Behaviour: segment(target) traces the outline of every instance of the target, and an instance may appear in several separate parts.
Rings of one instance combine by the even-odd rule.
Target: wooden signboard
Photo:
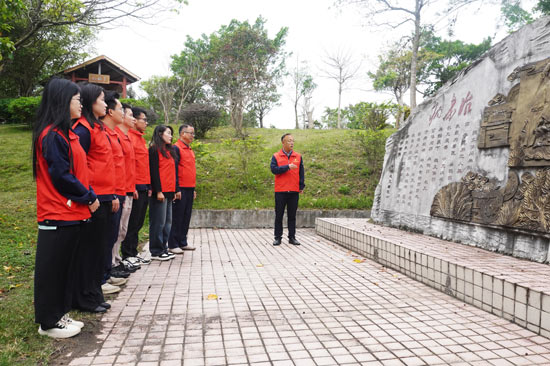
[[[88,77],[88,81],[92,83],[103,84],[109,84],[110,82],[110,75],[106,74],[94,74],[90,73]]]

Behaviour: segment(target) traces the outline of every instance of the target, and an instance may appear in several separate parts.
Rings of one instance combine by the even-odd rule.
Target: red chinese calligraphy
[[[432,121],[436,118],[437,118],[441,117],[442,111],[442,106],[439,106],[439,103],[437,102],[433,105],[432,109],[432,113],[429,119],[429,121],[430,125]]]
[[[445,115],[443,119],[444,120],[448,120],[450,121],[454,116],[456,112],[456,107],[455,109],[456,102],[456,98],[454,94],[453,95],[451,102],[451,105],[448,111]]]
[[[468,90],[466,97],[462,99],[458,114],[461,115],[466,115],[470,113],[471,113],[473,96]]]

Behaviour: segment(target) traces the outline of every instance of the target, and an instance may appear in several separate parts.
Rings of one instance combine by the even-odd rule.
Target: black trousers
[[[282,222],[284,214],[285,206],[287,209],[288,233],[288,239],[294,239],[296,230],[296,212],[298,207],[299,197],[299,192],[275,192],[275,224],[274,235],[275,239],[281,239],[283,232],[283,226]]]
[[[91,222],[87,225],[83,231],[83,238],[75,259],[76,269],[76,287],[73,298],[73,307],[80,310],[89,311],[94,309],[105,300],[101,288],[104,275],[104,257],[108,243],[109,231],[112,215],[112,204],[109,200],[108,202],[101,202],[99,208],[93,213]]]
[[[181,188],[181,199],[174,201],[172,208],[172,224],[168,242],[168,247],[171,248],[184,247],[188,245],[187,238],[192,212],[192,208],[194,200],[194,194],[195,188]]]
[[[40,324],[43,330],[53,328],[58,321],[71,309],[72,297],[74,289],[74,269],[72,265],[81,237],[81,232],[85,223],[58,227],[54,230],[39,229],[37,244],[37,250],[35,259],[34,292],[35,322]]]
[[[138,255],[137,246],[138,248],[139,232],[143,226],[146,215],[148,204],[148,191],[138,191],[139,197],[133,200],[132,208],[128,224],[127,234],[121,245],[121,255],[123,259],[130,257],[134,257]]]

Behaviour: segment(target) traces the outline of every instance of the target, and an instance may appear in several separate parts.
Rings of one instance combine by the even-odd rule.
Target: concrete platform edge
[[[479,271],[404,247],[396,243],[339,225],[326,218],[316,218],[316,228],[317,234],[359,254],[418,281],[476,307],[503,318],[547,338],[550,338],[550,295],[517,284]]]

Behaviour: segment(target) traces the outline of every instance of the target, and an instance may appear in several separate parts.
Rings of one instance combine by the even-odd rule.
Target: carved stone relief
[[[500,93],[490,100],[484,111],[478,138],[478,148],[485,149],[509,147],[510,151],[508,162],[509,170],[507,182],[504,186],[480,174],[469,172],[458,182],[450,183],[439,190],[434,197],[430,212],[432,216],[455,220],[522,229],[550,233],[550,58],[525,65],[514,70],[507,80],[512,81],[521,80],[509,92],[506,96]]]

